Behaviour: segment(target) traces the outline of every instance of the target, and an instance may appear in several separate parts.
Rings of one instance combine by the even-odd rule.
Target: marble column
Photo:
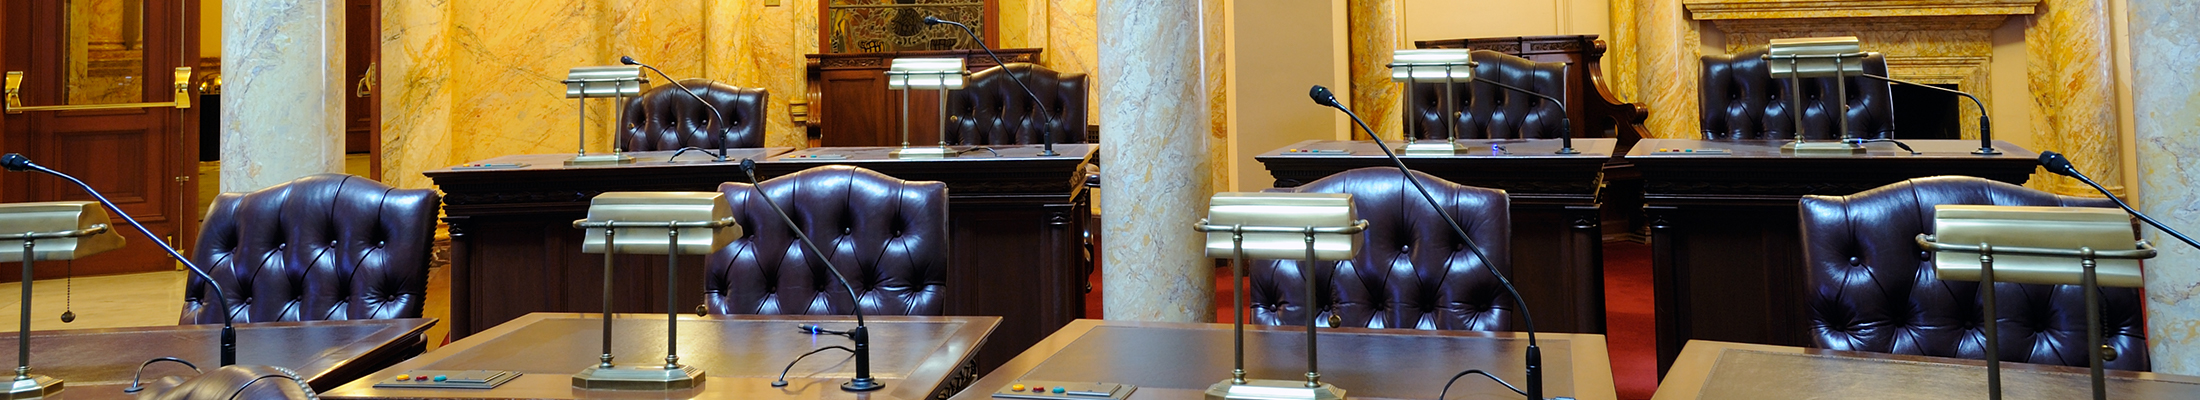
[[[1645,124],[1651,136],[1658,138],[1697,138],[1701,136],[1698,118],[1700,59],[1698,44],[1702,42],[1695,22],[1686,19],[1681,0],[1641,0],[1634,5],[1636,29],[1634,33],[1637,97],[1631,101],[1650,105],[1650,113]]]
[[[1389,64],[1394,50],[1413,47],[1408,43],[1404,43],[1400,29],[1399,0],[1351,0],[1347,2],[1351,91],[1350,105],[1369,124],[1372,130],[1386,139],[1401,140],[1402,119],[1399,113],[1402,85],[1391,81]],[[1365,135],[1355,130],[1354,138]]]
[[[2200,154],[2200,74],[2200,59],[2190,56],[2200,52],[2200,21],[2191,17],[2200,14],[2200,3],[2175,0],[2131,0],[2128,7],[2133,68],[2132,77],[2139,179],[2136,207],[2159,220],[2190,235],[2200,230],[2200,165],[2189,161],[2193,154]],[[2145,263],[2148,336],[2154,372],[2200,376],[2200,300],[2200,252],[2148,226],[2147,239],[2161,249],[2161,255]]]
[[[226,0],[222,8],[222,66],[225,94],[221,100],[221,189],[225,192],[257,190],[314,173],[343,173],[344,98],[349,94],[345,76],[342,2],[311,0]]]
[[[452,92],[447,86],[451,79],[450,52],[450,9],[448,1],[399,0],[384,2],[380,70],[383,78],[379,88],[383,118],[381,123],[385,183],[402,188],[432,188],[434,184],[420,172],[463,162],[451,157]]]
[[[2037,105],[2033,114],[2035,130],[2041,130],[2040,150],[2064,152],[2076,168],[2113,192],[2129,195],[2124,188],[2118,122],[2115,112],[2115,81],[2113,73],[2107,0],[2044,0],[2041,5],[2037,25],[2027,32],[2031,92]],[[2074,179],[2042,172],[2036,173],[2030,186],[2061,194],[2099,196],[2099,192]]]
[[[1188,226],[1202,217],[1210,190],[1209,119],[1200,40],[1186,40],[1203,36],[1203,1],[1163,0],[1103,0],[1097,4],[1097,78],[1101,82],[1098,106],[1101,120],[1109,124],[1102,138],[1103,172],[1111,201],[1104,203],[1105,266],[1103,273],[1105,315],[1107,319],[1187,322],[1213,320],[1214,266],[1201,252],[1202,236]]]

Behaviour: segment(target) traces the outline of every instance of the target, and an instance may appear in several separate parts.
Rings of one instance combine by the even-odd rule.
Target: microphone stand
[[[1998,155],[2003,154],[1992,147],[1991,140],[1990,120],[1988,116],[1988,111],[1974,95],[1966,92],[1872,74],[1867,73],[1860,76],[1891,82],[1905,84],[1955,94],[1970,99],[1979,110],[1981,114],[1979,121],[1979,130],[1980,148],[1970,153],[1977,155]]]
[[[183,264],[193,273],[206,280],[207,285],[212,287],[215,293],[216,304],[223,321],[220,337],[220,366],[228,366],[236,364],[236,338],[235,329],[226,298],[226,292],[212,276],[148,229],[138,221],[90,186],[77,178],[37,164],[17,153],[9,153],[0,159],[0,164],[10,171],[20,171],[33,170],[62,178],[73,183],[91,195],[99,202],[134,227],[150,241],[163,249],[174,259]]]
[[[1517,302],[1527,329],[1528,343],[1525,353],[1525,391],[1520,393],[1532,400],[1542,400],[1543,381],[1541,367],[1541,354],[1532,317],[1524,299],[1506,275],[1498,271],[1497,266],[1490,264],[1487,257],[1481,253],[1480,248],[1458,223],[1454,217],[1431,195],[1409,169],[1355,113],[1337,103],[1329,90],[1316,84],[1310,94],[1318,104],[1337,109],[1345,113],[1376,142],[1388,158],[1447,224],[1456,235],[1465,242],[1474,255],[1491,273]]]
[[[928,24],[948,24],[958,27],[976,42],[1003,71],[1014,82],[1034,101],[1034,105],[1047,120],[1046,126],[1040,129],[1042,136],[1042,149],[1038,155],[1048,157],[1060,155],[1053,148],[1054,141],[1052,131],[1059,122],[1053,116],[1039,96],[1008,68],[1006,63],[968,26],[958,22],[940,19],[935,16],[927,16],[924,21]],[[944,137],[946,132],[939,132]],[[944,103],[940,106],[945,107]]]
[[[1513,91],[1530,95],[1549,101],[1558,107],[1562,116],[1560,123],[1561,129],[1562,148],[1558,150],[1553,154],[1581,154],[1572,147],[1571,134],[1570,115],[1563,101],[1554,97],[1485,78],[1478,74],[1473,76],[1473,80]],[[1379,145],[1380,139],[1377,139]]]
[[[718,127],[722,129],[730,128],[721,113],[715,106],[687,87],[678,80],[672,78],[655,67],[638,62],[630,56],[622,56],[620,61],[624,64],[644,67],[656,73],[695,99],[713,114],[714,118],[712,126],[706,128],[706,132],[718,130],[711,127]],[[726,144],[729,140],[723,132],[716,134],[717,138],[718,150],[714,155],[714,162],[728,162]],[[676,152],[672,157],[668,157],[668,162],[686,150],[693,148],[706,154],[711,154],[708,150],[692,147],[687,147]]]
[[[865,323],[859,294],[853,288],[852,282],[848,279],[830,263],[829,255],[820,251],[814,243],[796,224],[787,213],[773,202],[767,193],[762,189],[755,173],[755,163],[753,159],[743,159],[740,165],[758,199],[769,207],[796,236],[805,247],[806,256],[816,257],[822,263],[835,279],[839,281],[849,293],[853,312],[858,326],[845,333],[854,343],[853,355],[856,361],[855,377],[840,386],[844,391],[859,392],[882,390],[885,385],[876,381],[870,370],[870,354],[867,325]],[[773,386],[781,386],[781,383],[775,382]]]
[[[2163,224],[2133,208],[2084,174],[2076,170],[2064,156],[2056,152],[2050,151],[2042,151],[2039,159],[2045,168],[2049,172],[2074,178],[2094,188],[2128,213],[2181,241],[2195,248],[2200,248],[2200,242],[2196,242],[2182,233]]]

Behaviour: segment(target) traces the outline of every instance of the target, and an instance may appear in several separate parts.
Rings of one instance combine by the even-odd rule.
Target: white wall
[[[1231,182],[1216,182],[1218,191],[1256,191],[1271,187],[1274,180],[1253,156],[1305,140],[1349,138],[1349,119],[1340,112],[1313,103],[1307,94],[1312,85],[1323,85],[1338,93],[1339,101],[1350,101],[1346,8],[1342,0],[1265,0],[1256,2],[1230,2],[1228,47],[1230,78],[1227,112]]]
[[[1600,0],[1400,0],[1407,41],[1465,38],[1577,34],[1609,35],[1609,4]]]

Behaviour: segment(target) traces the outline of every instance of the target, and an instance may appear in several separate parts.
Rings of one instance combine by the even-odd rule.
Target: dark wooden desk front
[[[1078,320],[980,380],[954,398],[966,400],[990,399],[989,394],[1017,380],[1111,382],[1138,386],[1130,399],[1197,399],[1208,386],[1230,377],[1233,355],[1230,325]],[[1435,398],[1451,375],[1469,369],[1480,369],[1518,385],[1524,380],[1523,355],[1527,341],[1521,333],[1340,328],[1321,331],[1319,368],[1324,381],[1347,390],[1350,398]],[[1616,398],[1603,335],[1588,334],[1541,334],[1539,338],[1544,357],[1545,396],[1561,396],[1587,400]],[[1246,365],[1248,379],[1304,380],[1306,356],[1303,327],[1247,326]],[[1453,398],[1518,398],[1516,394],[1481,377],[1468,377],[1452,387]]]
[[[1460,184],[1506,190],[1511,199],[1512,241],[1510,251],[1513,262],[1511,276],[1539,320],[1537,327],[1550,332],[1604,333],[1605,317],[1599,193],[1604,165],[1613,155],[1615,138],[1574,139],[1577,155],[1552,154],[1559,146],[1559,140],[1461,140],[1477,153],[1454,156],[1402,156],[1409,168]],[[1257,156],[1275,179],[1275,187],[1295,187],[1348,169],[1393,166],[1372,141],[1309,140]],[[1289,149],[1344,149],[1352,152],[1344,155],[1309,155],[1289,153]],[[1505,146],[1503,154],[1488,153],[1491,143]],[[1525,326],[1516,320],[1513,326]]]
[[[1803,294],[1806,274],[1802,261],[1798,201],[1802,195],[1847,195],[1912,178],[1943,175],[1971,175],[2019,185],[2027,181],[2037,165],[2037,154],[2002,141],[1994,144],[2004,155],[1984,156],[1968,154],[1979,147],[1976,140],[1905,140],[1921,154],[1911,155],[1888,143],[1868,143],[1868,154],[1848,156],[1797,156],[1780,152],[1781,141],[1716,141],[1655,139],[1641,141],[1627,156],[1644,175],[1645,218],[1650,222],[1660,370],[1664,371],[1688,340],[1696,339],[1797,346],[1810,345]],[[1729,149],[1730,155],[1656,153],[1662,149]]]
[[[785,149],[736,149],[734,158],[756,158],[760,180],[823,165],[856,165],[902,179],[944,181],[948,187],[952,254],[945,293],[945,314],[1002,316],[1005,321],[989,352],[981,353],[981,369],[998,364],[1083,314],[1084,251],[1081,236],[1090,211],[1082,183],[1083,166],[1096,151],[1095,144],[1056,145],[1062,156],[1037,157],[1037,146],[996,146],[999,156],[981,149],[956,158],[899,160],[887,158],[890,148],[814,148],[783,154]],[[641,155],[642,163],[603,167],[563,167],[563,154],[498,157],[487,162],[531,164],[527,168],[486,170],[441,169],[425,173],[444,191],[445,215],[453,236],[453,336],[461,338],[532,312],[601,312],[602,255],[580,253],[581,234],[570,222],[583,218],[591,197],[606,191],[712,191],[722,182],[745,182],[737,163],[710,163],[707,156],[684,155],[681,163],[666,163],[661,152]],[[615,280],[616,312],[663,312],[665,269],[663,256],[620,256],[621,275]],[[701,304],[702,256],[683,257],[677,309],[685,311]]]
[[[1986,366],[1980,360],[1844,351],[1697,340],[1691,341],[1659,385],[1653,400],[1813,398],[1846,399],[1883,398],[1952,399],[1987,397]],[[2001,363],[2005,399],[2078,399],[2091,397],[2090,373],[2085,368],[2008,362]],[[2200,399],[2200,377],[2114,370],[2107,370],[2108,397],[2116,399]]]
[[[587,390],[572,388],[571,374],[598,363],[602,338],[601,314],[535,313],[493,328],[323,393],[321,397],[336,399],[541,399],[593,398],[844,399],[932,399],[935,394],[956,388],[959,374],[968,379],[966,365],[1001,319],[997,317],[920,317],[888,316],[866,317],[871,337],[873,375],[887,387],[877,392],[851,393],[838,388],[854,374],[852,358],[843,352],[820,353],[793,365],[787,376],[789,387],[770,387],[783,368],[802,354],[823,346],[849,345],[845,337],[802,334],[796,327],[810,323],[842,331],[855,325],[849,316],[682,316],[679,328],[681,362],[702,369],[706,380],[697,388],[672,391],[622,390]],[[662,363],[666,343],[664,314],[614,314],[614,362],[624,364]],[[418,369],[445,370],[509,370],[525,374],[494,389],[377,389],[372,385]]]
[[[242,365],[271,365],[292,369],[317,390],[327,390],[424,351],[423,333],[437,321],[430,319],[399,319],[260,323],[237,325],[237,362]],[[219,324],[31,332],[31,372],[64,380],[64,390],[56,397],[64,399],[136,398],[134,394],[123,393],[142,363],[158,357],[178,357],[209,371],[219,366]],[[189,368],[173,363],[160,363],[145,367],[143,378],[146,383],[168,376],[188,377],[197,376]],[[17,334],[10,331],[0,343],[0,359],[16,360]]]

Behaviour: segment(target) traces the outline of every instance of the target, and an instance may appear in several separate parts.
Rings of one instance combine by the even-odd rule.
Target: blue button
[[[444,382],[448,380],[447,376],[443,375],[437,375],[432,378],[436,382]]]
[[[1062,394],[1066,392],[1066,388],[1058,386],[1053,388],[1052,389],[1052,393],[1057,394]]]

